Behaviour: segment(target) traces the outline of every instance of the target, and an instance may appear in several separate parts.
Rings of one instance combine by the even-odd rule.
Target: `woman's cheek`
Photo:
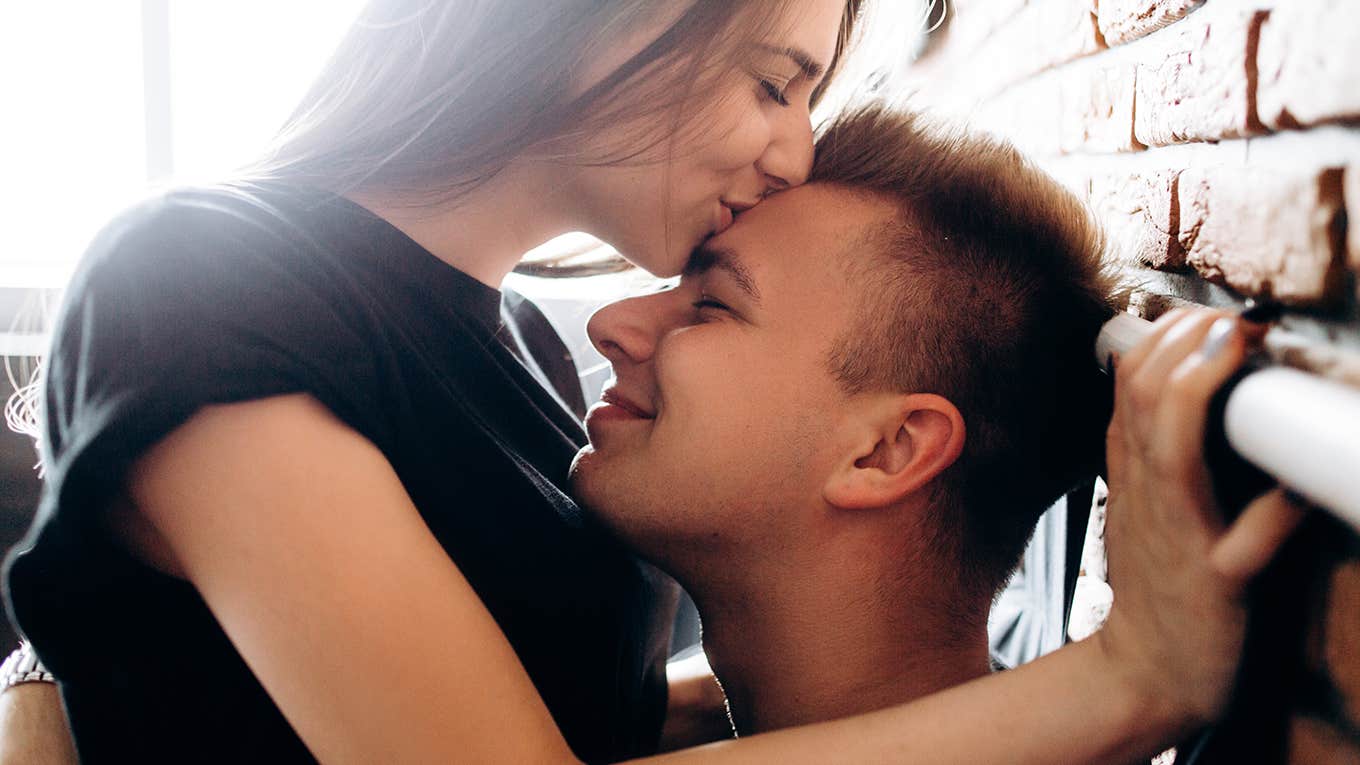
[[[746,110],[743,118],[738,125],[729,132],[720,152],[725,167],[736,169],[755,165],[771,142],[772,127],[762,108],[757,105]]]
[[[702,159],[701,164],[707,168],[720,171],[730,171],[755,164],[771,141],[773,127],[766,109],[778,108],[762,101],[751,92],[747,82],[743,81],[720,104],[692,145],[690,155]]]

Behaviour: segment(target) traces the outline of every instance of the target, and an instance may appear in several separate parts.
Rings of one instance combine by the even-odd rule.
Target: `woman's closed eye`
[[[765,96],[782,107],[786,107],[790,105],[785,88],[788,86],[782,86],[771,80],[766,78],[759,78],[758,82]]]

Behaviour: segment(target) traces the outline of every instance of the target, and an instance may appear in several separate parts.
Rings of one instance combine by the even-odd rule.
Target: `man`
[[[572,471],[575,490],[624,540],[678,578],[692,594],[703,618],[705,648],[728,696],[737,731],[748,733],[847,716],[941,690],[989,672],[986,616],[1044,509],[1095,465],[1109,413],[1110,384],[1090,360],[1095,337],[1109,310],[1110,282],[1100,273],[1101,238],[1076,199],[1001,143],[931,130],[917,118],[870,110],[841,121],[820,141],[811,181],[743,214],[741,221],[697,251],[677,289],[606,306],[590,322],[591,339],[614,366],[617,381],[586,419],[592,445],[579,454]]]

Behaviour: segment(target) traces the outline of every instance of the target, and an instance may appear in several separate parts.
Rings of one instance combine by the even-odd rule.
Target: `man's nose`
[[[594,346],[616,369],[622,364],[641,364],[650,360],[654,353],[666,310],[665,293],[623,299],[606,305],[597,310],[587,322],[587,335]]]

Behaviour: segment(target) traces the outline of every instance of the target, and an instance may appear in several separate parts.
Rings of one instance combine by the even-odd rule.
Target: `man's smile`
[[[602,392],[600,401],[590,408],[585,419],[587,424],[604,421],[630,421],[651,420],[655,418],[655,414],[631,397],[619,391],[618,386],[611,386]]]

